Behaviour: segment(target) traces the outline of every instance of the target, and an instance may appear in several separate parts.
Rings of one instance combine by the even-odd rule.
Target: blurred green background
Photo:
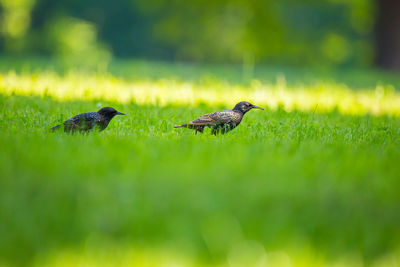
[[[267,0],[190,0],[174,0],[170,1],[156,0],[89,0],[85,1],[71,0],[0,0],[0,52],[8,54],[37,54],[59,57],[73,64],[96,65],[101,64],[104,68],[111,57],[210,62],[237,63],[251,66],[256,63],[280,65],[323,66],[337,67],[350,66],[371,66],[375,65],[387,68],[399,68],[400,62],[398,53],[400,28],[396,14],[400,9],[398,1],[382,0],[283,0],[279,1]],[[82,64],[82,56],[86,60]]]
[[[330,267],[349,266],[400,267],[400,118],[400,78],[396,70],[400,68],[400,0],[214,0],[186,0],[0,0],[0,266],[113,266],[262,267]],[[230,108],[243,99],[264,107],[265,111],[250,111],[238,128],[224,136],[196,135],[186,129],[173,129],[174,125],[186,122],[206,113]],[[105,131],[82,135],[67,135],[62,132],[50,133],[48,129],[79,113],[98,110],[102,106],[111,106],[127,114],[114,119]]]

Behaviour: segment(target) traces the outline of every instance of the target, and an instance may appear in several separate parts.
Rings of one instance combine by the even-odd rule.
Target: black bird
[[[264,110],[265,109],[245,101],[237,103],[233,110],[219,111],[212,113],[204,115],[191,122],[175,126],[174,128],[184,127],[195,130],[195,135],[198,132],[203,132],[205,127],[210,127],[213,135],[219,133],[223,134],[232,130],[239,125],[245,113],[254,108],[260,109]]]
[[[111,107],[102,107],[99,111],[95,112],[90,112],[79,114],[67,120],[63,124],[64,128],[64,132],[73,132],[77,131],[82,132],[86,132],[90,131],[94,129],[98,129],[100,131],[104,130],[108,125],[112,118],[117,115],[127,115],[120,112]],[[59,129],[62,125],[57,125],[50,130],[54,131]]]

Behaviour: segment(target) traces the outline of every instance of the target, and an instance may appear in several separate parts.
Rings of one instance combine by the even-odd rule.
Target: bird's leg
[[[221,125],[216,125],[212,127],[212,132],[211,133],[216,136],[219,132],[220,134],[220,131]]]
[[[199,126],[195,127],[195,135],[197,135],[197,132],[203,133],[204,129],[204,126]]]

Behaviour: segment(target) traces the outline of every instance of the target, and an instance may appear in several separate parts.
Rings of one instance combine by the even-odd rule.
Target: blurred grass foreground
[[[373,71],[332,72],[326,73],[274,68],[256,68],[250,79],[242,68],[224,66],[139,62],[112,62],[109,72],[85,72],[56,70],[48,61],[32,60],[30,64],[2,59],[0,68],[0,266],[368,266],[381,267],[400,266],[400,196],[398,192],[400,167],[400,96],[397,90],[400,81],[397,76]],[[196,135],[185,129],[172,129],[173,125],[219,109],[231,109],[239,100],[248,100],[265,107],[266,111],[249,112],[237,129],[224,136]],[[97,110],[101,106],[112,106],[129,115],[115,118],[104,132],[85,135],[68,135],[46,132],[49,128],[78,113]]]

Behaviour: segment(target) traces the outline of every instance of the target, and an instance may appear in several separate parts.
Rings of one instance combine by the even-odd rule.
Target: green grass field
[[[375,266],[400,266],[400,106],[399,79],[395,75],[373,71],[351,71],[335,72],[261,67],[251,71],[239,67],[137,62],[114,62],[107,73],[80,72],[63,69],[56,64],[38,59],[31,62],[3,59],[0,67],[0,266]],[[245,99],[267,109],[249,111],[239,127],[224,136],[194,135],[191,130],[171,128],[176,124],[186,122],[208,112],[232,108],[235,103]],[[78,113],[97,110],[102,106],[112,106],[128,115],[114,118],[106,130],[85,135],[47,132],[49,128]]]

